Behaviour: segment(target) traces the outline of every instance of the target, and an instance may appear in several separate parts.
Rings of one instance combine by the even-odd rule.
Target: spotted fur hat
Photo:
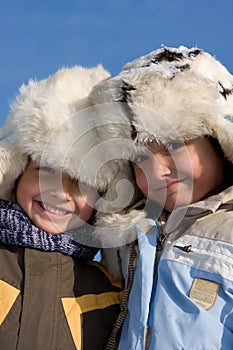
[[[98,98],[106,101],[114,101],[122,104],[121,109],[125,111],[131,126],[131,133],[138,143],[145,143],[154,139],[164,143],[176,139],[185,141],[205,135],[212,136],[218,140],[225,154],[232,163],[233,159],[233,76],[221,63],[208,53],[198,48],[188,48],[181,46],[177,48],[164,47],[126,64],[119,75],[97,85],[94,90],[98,90]],[[121,132],[127,137],[125,130]]]

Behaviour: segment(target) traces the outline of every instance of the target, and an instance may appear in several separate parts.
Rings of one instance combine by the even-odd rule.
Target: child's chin
[[[61,227],[58,227],[60,226],[52,223],[40,223],[42,222],[38,223],[39,222],[35,223],[34,223],[38,228],[48,233],[53,234],[59,234],[65,231],[65,228]]]
[[[37,220],[37,222],[34,222],[34,226],[35,225],[42,230],[47,232],[51,234],[60,234],[70,230],[72,230],[80,227],[83,226],[84,222],[79,218],[78,218],[75,220],[68,220],[68,222],[56,222],[54,219],[53,221],[50,217],[50,220],[46,220],[45,222],[40,221],[42,220]]]
[[[49,226],[51,227],[47,227],[41,228],[41,229],[51,234],[59,234],[64,232],[65,230],[64,231],[61,229],[60,229],[57,227]]]

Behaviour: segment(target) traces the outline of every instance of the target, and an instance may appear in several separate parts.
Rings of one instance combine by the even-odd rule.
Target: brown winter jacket
[[[94,262],[79,262],[61,253],[53,252],[44,252],[29,248],[0,244],[0,350],[100,350],[104,349],[115,320],[119,312],[122,293],[122,287],[120,283],[114,282],[102,266]]]

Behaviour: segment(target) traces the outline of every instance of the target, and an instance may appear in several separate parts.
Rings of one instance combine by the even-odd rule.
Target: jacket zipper
[[[157,271],[157,270],[159,262],[162,252],[163,248],[166,238],[166,237],[163,231],[163,225],[161,220],[160,217],[157,221],[157,225],[159,230],[159,237],[157,242],[156,251],[155,268],[155,277],[156,279]]]
[[[206,257],[211,257],[215,260],[216,260],[216,256],[219,256],[221,259],[221,261],[229,262],[229,260],[231,260],[233,265],[233,259],[231,256],[222,254],[212,251],[205,249],[200,249],[199,247],[195,247],[191,245],[180,246],[178,245],[174,245],[173,248],[176,248],[180,250],[180,255],[184,257],[188,254],[193,252],[199,261],[203,261],[205,262],[207,260]]]
[[[166,237],[163,231],[163,226],[162,222],[160,218],[158,218],[157,223],[156,221],[159,231],[159,236],[156,247],[156,254],[154,270],[154,284],[157,278],[157,273],[159,261],[161,256],[162,252]],[[144,330],[144,339],[143,350],[149,350],[151,344],[152,336],[152,332],[151,328],[147,325]]]

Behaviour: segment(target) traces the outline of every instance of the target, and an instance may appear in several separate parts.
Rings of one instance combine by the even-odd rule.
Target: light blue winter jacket
[[[133,285],[129,299],[128,308],[128,314],[123,327],[120,343],[119,350],[214,350],[233,350],[233,344],[233,206],[233,187],[230,187],[221,193],[187,207],[177,208],[170,216],[164,227],[166,238],[160,259],[156,268],[156,247],[159,236],[158,228],[153,220],[149,220],[150,230],[141,229],[141,225],[137,226],[139,252],[136,265]]]

